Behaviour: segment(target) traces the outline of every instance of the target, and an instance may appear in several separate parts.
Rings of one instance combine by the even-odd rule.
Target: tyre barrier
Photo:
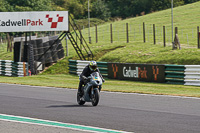
[[[58,60],[57,49],[57,48],[59,44],[54,44],[51,48],[50,50],[51,52],[52,61],[55,62]],[[52,40],[49,41],[49,46],[51,46],[52,45],[54,41]]]
[[[17,77],[21,77],[28,76],[28,63],[24,62],[16,62],[8,60],[0,60],[0,75],[3,76],[8,76]]]
[[[34,60],[38,60],[38,52],[36,42],[35,40],[31,40],[31,43],[33,46]]]
[[[64,50],[62,44],[60,40],[56,40],[58,39],[58,36],[48,36],[50,37],[35,38],[37,37],[31,38],[33,40],[29,40],[29,38],[27,38],[27,42],[25,46],[25,38],[22,37],[14,38],[15,41],[14,46],[14,62],[28,62],[29,66],[28,66],[32,74],[36,74],[39,72],[36,70],[42,71],[40,70],[44,70],[45,66],[49,66],[52,64],[65,56],[64,54]],[[38,69],[38,65],[41,65],[42,63],[42,69]],[[52,47],[52,45],[55,41],[55,43]]]
[[[32,74],[35,74],[36,70],[35,72],[34,62],[35,58],[34,60],[34,53],[33,44],[29,44],[28,46],[29,48],[29,53],[28,54],[29,58],[28,56],[29,61],[28,59],[29,67],[29,68]]]

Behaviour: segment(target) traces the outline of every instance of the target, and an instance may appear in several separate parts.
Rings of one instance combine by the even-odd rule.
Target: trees
[[[191,3],[199,1],[200,0],[184,0],[185,4]]]
[[[110,16],[111,16],[111,12],[110,12],[108,7],[105,2],[106,1],[101,0],[97,0],[97,1],[93,3],[91,13],[91,17],[94,17],[95,19],[95,17],[103,20],[107,20],[105,21],[109,20]]]
[[[13,11],[50,11],[52,9],[51,6],[51,2],[48,0],[7,0],[7,4],[8,2],[11,7],[12,7]]]
[[[91,17],[98,18],[105,20],[108,20],[110,16],[113,17],[117,17],[124,18],[131,17],[152,12],[153,11],[157,11],[169,8],[171,7],[171,0],[89,0],[90,2],[90,9]],[[44,11],[57,10],[61,11],[65,10],[70,12],[69,13],[73,14],[74,18],[78,19],[87,18],[88,8],[88,0],[0,0],[0,11]],[[200,0],[173,0],[174,2],[174,6],[179,6],[181,5],[195,2]]]
[[[0,0],[0,12],[13,11],[13,7],[11,7],[9,3],[5,0]]]

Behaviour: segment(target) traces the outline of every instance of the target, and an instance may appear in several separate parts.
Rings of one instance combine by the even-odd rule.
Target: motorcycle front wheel
[[[82,101],[81,98],[77,92],[77,103],[80,105],[84,105],[85,103],[85,101]]]
[[[92,104],[93,106],[97,106],[98,105],[100,94],[99,96],[99,91],[100,90],[96,89],[95,88],[94,93],[92,96]]]

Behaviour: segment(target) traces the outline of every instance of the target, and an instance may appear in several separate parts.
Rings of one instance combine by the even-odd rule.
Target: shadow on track
[[[53,105],[45,107],[48,108],[65,108],[78,107],[91,107],[93,106],[85,105]]]

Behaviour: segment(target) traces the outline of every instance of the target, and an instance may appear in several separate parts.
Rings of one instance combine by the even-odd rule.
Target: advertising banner
[[[131,64],[113,63],[109,63],[108,66],[108,78],[115,79],[126,80],[139,81],[156,82],[161,82],[159,83],[165,82],[165,66],[163,65],[145,64]]]
[[[19,32],[38,31],[68,31],[68,11],[41,11],[39,12],[0,12],[0,32]]]

